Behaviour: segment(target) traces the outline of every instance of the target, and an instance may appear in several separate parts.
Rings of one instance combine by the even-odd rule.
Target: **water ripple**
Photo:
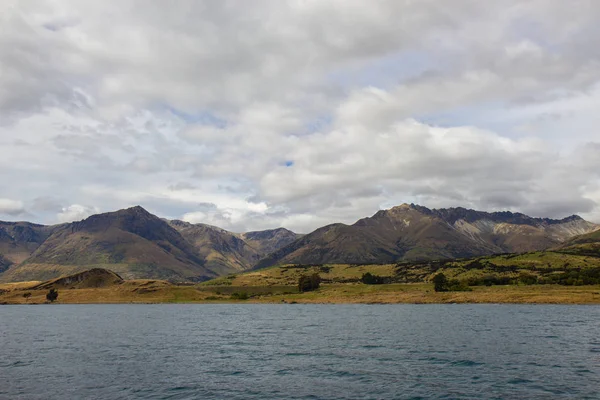
[[[583,306],[458,305],[129,305],[0,307],[0,355],[0,399],[92,398],[97,399],[321,399],[415,399],[596,398],[600,386],[599,337],[600,308]]]

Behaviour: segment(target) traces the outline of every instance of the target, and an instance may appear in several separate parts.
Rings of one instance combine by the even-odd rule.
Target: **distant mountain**
[[[191,244],[192,244],[200,256],[205,260],[206,266],[217,272],[221,275],[243,271],[251,268],[261,258],[263,254],[256,250],[237,235],[233,233],[214,226],[203,224],[193,224],[177,220],[173,220],[168,223],[174,228]]]
[[[522,252],[560,247],[564,252],[577,251],[594,245],[575,241],[593,240],[584,236],[600,227],[575,216],[559,220],[532,218],[522,214],[506,212],[488,213],[459,208],[432,210],[421,206],[404,204],[388,210],[383,210],[352,225],[334,224],[323,227],[307,235],[300,235],[283,228],[243,233],[233,233],[211,225],[165,220],[151,214],[140,206],[92,216],[82,221],[52,226],[46,226],[23,222],[0,222],[0,281],[47,280],[78,273],[93,268],[108,268],[125,279],[162,279],[174,281],[200,281],[222,275],[283,263],[310,264],[333,263],[385,263],[406,260],[422,260],[480,256],[508,252]]]
[[[293,242],[304,235],[295,233],[285,228],[274,229],[261,231],[254,231],[241,234],[241,238],[263,256],[265,256]]]
[[[299,236],[282,228],[268,231],[237,234],[209,225],[165,220],[151,214],[140,206],[118,211],[94,215],[82,221],[52,226],[37,225],[26,222],[0,222],[0,281],[46,280],[76,273],[93,268],[109,268],[126,279],[165,279],[175,281],[197,281],[250,269],[269,252],[292,242]]]
[[[62,274],[79,272],[94,267],[108,267],[127,279],[144,277],[177,280],[203,280],[217,276],[215,272],[205,267],[203,260],[192,245],[176,230],[167,223],[138,206],[116,212],[94,215],[82,221],[65,225],[55,230],[25,261],[8,269],[3,275],[3,280],[41,280],[50,279]]]
[[[588,222],[577,216],[573,216],[560,220],[530,217],[520,213],[502,212],[489,213],[459,208],[433,210],[413,204],[404,204],[388,210],[381,210],[371,217],[362,219],[352,225],[334,224],[320,228],[273,253],[258,263],[256,268],[285,263],[304,264],[337,263],[382,263],[406,260],[422,260],[470,257],[508,252],[522,252],[547,249],[559,245],[575,235],[584,234],[597,229],[598,225]]]
[[[173,220],[168,223],[179,231],[197,250],[206,262],[206,266],[222,275],[230,273],[234,273],[251,269],[260,259],[284,246],[289,244],[301,236],[283,228],[261,231],[250,232],[239,234],[230,232],[217,227],[205,224],[194,224],[177,220]]]
[[[31,253],[37,249],[52,233],[61,227],[61,225],[53,226],[47,226],[29,223],[30,222],[4,222],[0,221],[0,273],[2,270],[2,265],[7,266],[20,263],[29,257]]]
[[[575,236],[553,250],[565,253],[577,255],[600,257],[600,229],[586,234]]]

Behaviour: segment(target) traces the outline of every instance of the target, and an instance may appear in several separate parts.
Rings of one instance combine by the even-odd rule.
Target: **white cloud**
[[[472,0],[401,2],[393,0],[364,1],[255,1],[242,3],[181,1],[174,4],[129,1],[88,3],[60,0],[51,2],[5,2],[0,7],[0,177],[4,183],[2,198],[24,200],[3,214],[13,218],[30,210],[37,221],[51,223],[82,218],[91,212],[112,210],[140,204],[160,215],[216,224],[236,231],[283,226],[305,232],[328,222],[349,222],[406,200],[437,207],[458,205],[486,209],[511,209],[554,218],[577,212],[599,219],[597,106],[600,98],[600,51],[596,42],[600,2],[551,0],[482,2]]]
[[[77,204],[74,204],[67,207],[64,207],[61,212],[57,214],[57,218],[60,223],[69,222],[82,220],[90,216],[99,212],[99,210],[97,207],[93,207],[85,206]]]
[[[26,213],[23,202],[15,200],[3,198],[0,198],[0,214],[4,214],[6,215],[15,217],[20,216]]]

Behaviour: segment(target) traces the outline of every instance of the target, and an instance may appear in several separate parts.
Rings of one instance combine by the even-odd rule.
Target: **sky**
[[[560,218],[575,214],[600,223],[600,2],[592,0],[436,0],[326,0],[166,1],[3,0],[0,9],[0,219],[52,224],[83,219],[91,214],[140,205],[159,216],[215,225],[236,232],[283,227],[304,233],[333,222],[349,223],[404,202],[434,208],[459,206],[488,211],[509,210],[539,217]]]

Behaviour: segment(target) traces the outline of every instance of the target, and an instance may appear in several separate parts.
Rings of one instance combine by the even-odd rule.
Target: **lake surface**
[[[600,398],[600,306],[466,305],[240,305],[33,305],[0,307],[0,399],[225,399],[390,399],[448,398],[497,399]]]

